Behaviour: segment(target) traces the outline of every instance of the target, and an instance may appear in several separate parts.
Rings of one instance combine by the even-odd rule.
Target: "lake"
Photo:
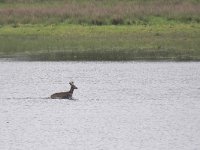
[[[40,62],[10,61],[0,60],[0,149],[5,150],[112,150],[198,150],[200,146],[200,62]],[[73,80],[78,89],[74,91],[73,100],[48,99],[50,95],[56,92],[68,91],[70,87],[69,82]]]

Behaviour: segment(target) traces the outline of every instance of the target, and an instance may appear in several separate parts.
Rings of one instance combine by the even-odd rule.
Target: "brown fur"
[[[51,95],[51,98],[54,99],[72,99],[72,97],[74,89],[78,89],[73,83],[73,82],[68,83],[71,85],[70,91],[66,92],[55,93]]]

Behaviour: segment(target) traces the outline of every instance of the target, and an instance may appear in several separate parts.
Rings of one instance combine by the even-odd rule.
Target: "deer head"
[[[70,87],[74,89],[79,89],[75,86],[73,81],[72,81],[68,83],[72,86]]]

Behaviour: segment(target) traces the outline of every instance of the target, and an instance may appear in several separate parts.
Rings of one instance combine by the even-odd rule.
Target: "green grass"
[[[129,60],[191,60],[200,61],[200,0],[120,0],[56,0],[0,0],[0,57],[14,57],[18,59],[39,60]]]
[[[116,26],[110,25],[105,26],[71,25],[67,24],[51,25],[29,25],[7,26],[2,26],[0,29],[0,57],[17,57],[18,59],[41,60],[115,60],[113,61],[122,60],[200,60],[200,24],[170,24],[166,25],[161,23],[162,24],[144,25],[132,25],[130,26],[126,25]]]

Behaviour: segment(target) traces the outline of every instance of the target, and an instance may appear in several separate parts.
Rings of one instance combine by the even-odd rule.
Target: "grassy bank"
[[[0,0],[0,57],[17,57],[18,59],[39,60],[200,60],[200,0],[142,0],[81,0],[26,0]]]
[[[110,25],[105,26],[71,25],[62,24],[56,25],[35,25],[20,25],[16,27],[10,26],[2,26],[0,29],[0,57],[11,57],[26,58],[32,60],[200,60],[200,24],[191,24],[151,25],[147,26],[143,25],[133,25],[129,26],[125,25],[117,26]]]

